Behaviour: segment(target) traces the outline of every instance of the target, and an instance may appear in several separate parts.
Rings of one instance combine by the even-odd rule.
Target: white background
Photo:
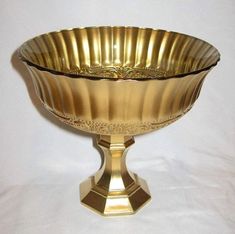
[[[127,1],[89,0],[85,1],[71,0],[64,1],[60,0],[0,0],[0,234],[34,234],[121,233],[140,234],[144,233],[171,234],[235,234],[235,87],[235,0],[229,0],[164,0]],[[41,33],[65,28],[94,25],[124,25],[160,28],[190,34],[208,41],[218,48],[221,54],[221,60],[218,65],[208,76],[200,96],[193,109],[179,121],[159,131],[136,137],[136,143],[131,148],[127,157],[129,168],[147,180],[151,191],[152,201],[134,216],[110,218],[104,218],[83,207],[79,200],[79,183],[85,179],[99,168],[100,160],[98,152],[92,145],[92,137],[85,133],[78,132],[62,124],[43,109],[35,95],[29,75],[13,52],[26,40]]]

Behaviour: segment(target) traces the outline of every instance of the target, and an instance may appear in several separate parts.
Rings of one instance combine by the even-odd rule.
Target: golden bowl
[[[47,109],[63,122],[83,131],[98,134],[98,144],[104,152],[104,159],[101,167],[97,173],[81,184],[81,203],[104,215],[116,215],[131,214],[136,211],[150,199],[149,191],[145,181],[127,170],[125,162],[125,157],[128,147],[134,143],[133,136],[161,128],[175,121],[189,111],[198,97],[205,77],[220,59],[220,55],[216,48],[204,41],[184,34],[149,28],[127,27],[88,27],[63,30],[40,35],[24,43],[19,49],[19,56],[26,65],[31,74],[37,95]]]

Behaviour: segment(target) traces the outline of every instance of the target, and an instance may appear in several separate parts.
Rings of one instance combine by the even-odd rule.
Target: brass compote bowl
[[[104,154],[102,165],[98,172],[89,178],[80,185],[81,200],[83,204],[104,215],[121,215],[134,213],[150,199],[150,194],[146,182],[127,169],[125,159],[128,147],[134,143],[133,136],[162,128],[177,120],[190,110],[198,96],[204,80],[209,71],[216,65],[220,57],[219,52],[213,46],[202,40],[183,34],[148,28],[128,27],[88,27],[86,28],[77,28],[53,32],[38,36],[24,43],[19,49],[19,56],[26,65],[31,74],[37,95],[47,109],[63,122],[75,128],[98,135],[97,141]]]

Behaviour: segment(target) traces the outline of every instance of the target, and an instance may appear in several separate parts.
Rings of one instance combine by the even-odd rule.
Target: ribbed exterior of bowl
[[[196,75],[190,75],[182,79],[152,80],[143,81],[123,80],[124,81],[102,80],[76,79],[55,75],[45,71],[41,71],[31,66],[30,69],[37,94],[42,102],[45,104],[46,108],[58,117],[64,122],[78,129],[99,134],[124,134],[126,135],[139,134],[166,126],[180,117],[190,109],[197,98],[199,94],[202,84],[207,72],[203,72]]]
[[[210,45],[200,40],[185,35],[158,30],[118,27],[102,27],[100,28],[90,28],[67,30],[42,35],[27,42],[22,46],[20,53],[31,72],[36,93],[47,109],[64,122],[78,129],[99,134],[117,134],[132,135],[139,134],[163,127],[176,120],[187,112],[191,108],[198,96],[205,77],[211,69],[203,69],[218,60],[218,51]],[[167,79],[163,77],[152,79],[146,75],[146,79],[114,79],[96,79],[84,77],[73,77],[65,72],[99,66],[101,70],[106,67],[128,67],[128,69],[145,69],[148,75],[148,69],[156,68],[174,74],[185,73],[202,69],[200,72],[192,73],[178,77]]]

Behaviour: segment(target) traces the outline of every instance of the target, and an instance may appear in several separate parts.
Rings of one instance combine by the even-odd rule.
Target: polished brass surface
[[[117,215],[132,214],[150,199],[149,191],[145,181],[127,170],[125,160],[128,147],[134,143],[133,137],[126,137],[118,135],[114,135],[110,136],[98,136],[98,143],[104,154],[104,161],[99,171],[93,176],[81,184],[81,201],[83,204],[104,215]]]
[[[183,34],[148,28],[126,27],[89,27],[64,30],[40,35],[24,43],[19,50],[19,56],[26,64],[31,74],[37,95],[47,109],[63,122],[78,129],[99,135],[98,143],[104,152],[105,158],[102,168],[92,177],[81,184],[81,199],[82,203],[105,215],[130,214],[134,212],[150,198],[146,184],[134,174],[127,171],[125,164],[126,149],[133,141],[132,136],[161,128],[177,120],[190,110],[198,97],[205,78],[208,73],[219,61],[220,55],[216,48],[202,40]]]

